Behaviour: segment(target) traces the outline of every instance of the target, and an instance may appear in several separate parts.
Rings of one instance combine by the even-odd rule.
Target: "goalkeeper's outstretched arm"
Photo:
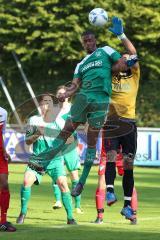
[[[127,37],[124,33],[123,24],[122,25],[122,20],[117,17],[113,17],[112,22],[112,27],[109,28],[109,32],[110,31],[115,35],[117,36],[120,41],[121,39],[121,41],[127,52],[130,56],[128,56],[128,58],[123,57],[117,62],[113,65],[112,70],[113,74],[115,74],[119,72],[120,71],[125,71],[128,69],[126,68],[136,67],[137,69],[138,65],[138,59],[136,49],[132,43]],[[126,67],[125,65],[126,63]]]

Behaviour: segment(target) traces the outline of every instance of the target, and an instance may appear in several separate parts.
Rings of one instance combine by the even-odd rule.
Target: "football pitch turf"
[[[119,213],[123,204],[121,181],[121,177],[117,177],[115,184],[115,188],[118,198],[118,202],[111,207],[105,207],[104,220],[104,224],[97,225],[90,222],[96,220],[95,197],[95,191],[97,183],[97,167],[93,167],[82,196],[82,207],[85,213],[80,215],[74,213],[74,216],[78,224],[77,226],[70,226],[66,224],[66,217],[64,209],[56,210],[52,210],[52,206],[54,201],[51,185],[51,180],[48,176],[44,176],[41,186],[34,186],[32,189],[32,195],[27,216],[23,225],[16,225],[15,222],[20,210],[20,187],[23,180],[23,176],[25,165],[15,164],[10,164],[10,171],[9,180],[10,184],[11,196],[10,209],[8,213],[8,220],[17,226],[17,232],[13,233],[4,233],[0,232],[0,239],[5,240],[46,240],[50,239],[57,240],[115,240],[119,239],[128,240],[156,240],[160,239],[160,169],[150,168],[135,168],[135,181],[138,193],[139,202],[138,219],[138,225],[130,225],[128,220],[125,220]]]

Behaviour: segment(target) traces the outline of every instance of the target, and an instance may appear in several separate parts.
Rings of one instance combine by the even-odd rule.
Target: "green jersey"
[[[51,146],[52,148],[52,143],[56,137],[57,137],[61,130],[61,128],[58,123],[57,121],[52,122],[50,123],[44,122],[43,118],[41,116],[37,115],[33,116],[28,120],[26,135],[26,139],[32,135],[34,134],[34,128],[40,126],[40,127],[44,127],[45,131],[44,135],[38,137],[36,141],[32,144],[32,152],[37,155],[48,150]],[[46,161],[45,159],[40,163],[45,167],[50,168],[52,163],[54,163],[54,161]],[[54,159],[55,160],[61,158],[62,158],[60,152],[59,155],[58,153]]]
[[[69,107],[65,112],[63,111],[60,112],[55,121],[48,123],[43,120],[42,116],[38,115],[32,116],[28,121],[26,135],[26,139],[32,135],[33,135],[35,131],[35,127],[43,127],[44,129],[44,135],[39,136],[36,141],[32,144],[32,150],[33,154],[37,155],[43,152],[43,153],[47,152],[49,148],[52,148],[52,144],[55,139],[63,128],[65,124],[65,122],[70,116],[70,111],[69,113],[70,107],[69,105]],[[42,162],[37,162],[38,164],[42,164],[43,166],[47,168],[51,168],[55,161],[56,160],[60,159],[63,160],[63,151],[67,149],[70,144],[65,144],[61,152],[57,154],[54,158],[49,161],[46,161],[44,158]],[[74,147],[74,142],[73,145],[72,147]],[[70,151],[70,150],[71,149],[67,150]]]
[[[121,56],[119,53],[112,48],[108,46],[106,46],[101,48],[97,48],[92,54],[88,54],[79,64],[77,64],[74,74],[74,78],[78,78],[81,79],[82,84],[79,91],[85,93],[85,92],[102,91],[106,92],[109,96],[111,94],[112,68],[113,63],[117,61]]]

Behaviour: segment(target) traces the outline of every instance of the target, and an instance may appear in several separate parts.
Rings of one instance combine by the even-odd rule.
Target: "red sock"
[[[6,222],[7,220],[7,211],[9,207],[10,195],[10,194],[8,190],[1,190],[0,193],[0,223],[2,224]]]
[[[137,211],[138,207],[138,201],[136,188],[134,187],[132,195],[131,204],[131,208],[132,206],[133,211]]]
[[[105,190],[97,188],[96,193],[96,197],[95,195],[96,200],[96,204],[97,212],[98,215],[96,216],[99,218],[103,218],[104,207],[105,195]]]
[[[123,167],[117,167],[118,173],[119,176],[123,176],[124,175],[124,171]]]

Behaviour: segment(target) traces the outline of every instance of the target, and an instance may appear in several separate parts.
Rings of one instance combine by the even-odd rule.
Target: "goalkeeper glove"
[[[109,31],[116,35],[117,36],[122,35],[124,32],[122,21],[122,20],[117,17],[113,17],[112,20],[112,22],[113,26],[109,28]]]
[[[138,56],[136,55],[131,55],[127,58],[126,63],[128,67],[132,67],[138,60]]]

